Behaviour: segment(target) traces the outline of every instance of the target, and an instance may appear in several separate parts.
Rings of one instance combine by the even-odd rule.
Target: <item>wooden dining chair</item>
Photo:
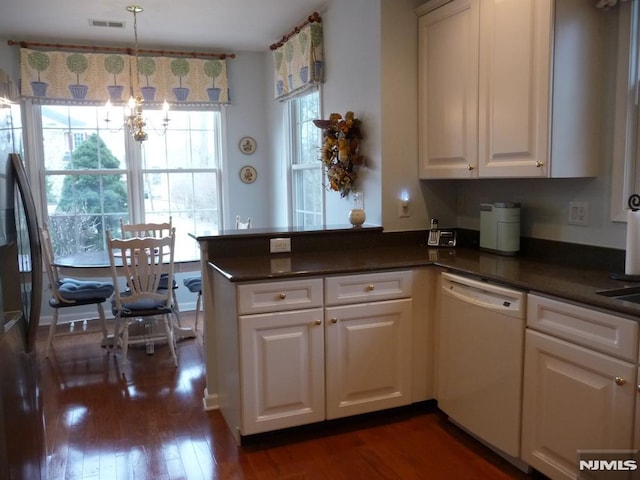
[[[45,356],[48,357],[57,329],[60,309],[88,305],[96,305],[103,336],[102,346],[106,346],[108,342],[108,335],[104,310],[102,304],[110,298],[114,291],[113,284],[106,282],[80,280],[67,277],[61,279],[58,268],[55,264],[52,243],[48,228],[44,226],[39,229],[45,266],[52,293],[48,303],[53,309],[53,315],[50,326]],[[87,330],[83,329],[78,330],[74,328],[74,333]]]
[[[129,345],[143,343],[148,345],[164,339],[168,344],[172,358],[176,367],[178,363],[171,317],[174,312],[171,290],[159,288],[164,277],[170,286],[173,280],[174,263],[175,229],[173,228],[167,237],[137,237],[125,239],[111,238],[110,232],[106,232],[112,278],[116,287],[112,303],[112,312],[115,318],[114,341],[122,350],[122,356],[126,360]],[[150,328],[142,328],[145,333],[130,337],[130,325],[147,321]],[[161,318],[162,332],[158,331],[159,326],[153,319]]]
[[[238,229],[250,229],[251,227],[251,219],[249,216],[246,221],[242,221],[241,217],[239,215],[237,216],[236,217],[236,224],[235,228]]]
[[[122,218],[120,218],[121,235],[123,239],[136,237],[141,238],[151,237],[152,238],[159,238],[165,236],[169,236],[173,229],[172,218],[170,215],[168,222],[150,223],[126,224]],[[180,311],[177,298],[178,283],[174,280],[171,287],[173,306],[174,304],[174,315],[179,326],[181,325],[180,318]],[[167,276],[163,276],[159,285],[159,289],[168,289]]]
[[[183,279],[183,283],[186,288],[192,293],[197,294],[196,300],[195,315],[195,325],[194,330],[197,330],[198,326],[199,313],[201,309],[202,303],[202,279],[201,275],[193,275],[195,276],[190,276]]]

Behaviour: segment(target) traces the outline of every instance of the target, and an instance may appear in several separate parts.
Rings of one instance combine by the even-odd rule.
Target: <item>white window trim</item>
[[[629,196],[634,193],[640,193],[640,147],[638,143],[640,136],[640,108],[639,104],[640,76],[639,66],[640,60],[640,0],[622,3],[619,7],[618,58],[616,85],[615,116],[613,138],[613,156],[612,179],[611,206],[610,213],[612,221],[624,222],[627,218],[628,202]],[[632,46],[635,50],[632,56]]]

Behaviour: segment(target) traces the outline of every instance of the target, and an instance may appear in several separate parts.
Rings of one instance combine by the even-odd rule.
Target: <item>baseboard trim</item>
[[[214,410],[219,410],[218,394],[209,394],[207,389],[205,387],[204,393],[203,404],[205,411]]]

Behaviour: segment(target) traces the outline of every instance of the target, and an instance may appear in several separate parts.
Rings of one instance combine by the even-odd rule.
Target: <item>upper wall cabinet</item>
[[[478,78],[479,0],[455,0],[420,17],[419,22],[419,153],[421,178],[472,178],[478,175]]]
[[[421,178],[578,177],[597,176],[599,171],[603,60],[604,15],[589,2],[582,0],[456,0],[446,3],[436,0],[420,7],[419,32],[419,157]]]

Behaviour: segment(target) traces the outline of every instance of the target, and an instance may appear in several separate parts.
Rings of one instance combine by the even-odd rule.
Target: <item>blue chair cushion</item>
[[[166,290],[168,286],[168,275],[166,274],[162,274],[159,283],[158,288],[161,289]],[[172,282],[172,287],[173,289],[178,288],[178,286],[174,278]]]
[[[188,277],[183,280],[184,285],[188,288],[190,292],[195,293],[200,293],[202,288],[202,278],[199,276],[191,276],[193,277]]]
[[[167,307],[164,302],[152,299],[141,299],[136,301],[126,302],[126,294],[121,298],[122,304],[122,311],[118,311],[115,299],[112,300],[112,312],[114,316],[127,317],[148,316],[164,314],[168,314],[172,312],[171,308]]]
[[[61,296],[67,300],[83,301],[90,300],[105,300],[113,294],[114,288],[112,283],[92,281],[84,281],[71,278],[64,278],[59,283],[58,289]]]

